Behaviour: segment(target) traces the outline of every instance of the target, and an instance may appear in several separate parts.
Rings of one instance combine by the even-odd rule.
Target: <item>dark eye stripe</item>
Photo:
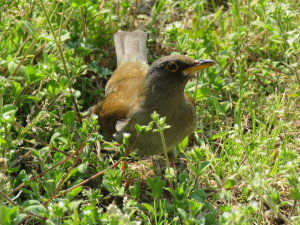
[[[168,63],[166,67],[169,71],[174,72],[178,70],[178,67],[176,63],[175,62],[171,62],[169,63]]]

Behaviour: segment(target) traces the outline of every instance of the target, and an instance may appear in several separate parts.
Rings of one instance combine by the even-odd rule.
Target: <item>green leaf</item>
[[[71,1],[71,6],[74,8],[76,8],[84,6],[86,4],[87,0],[71,0],[70,3]]]
[[[190,196],[192,198],[198,201],[204,201],[206,200],[206,196],[205,192],[201,189],[197,189],[197,190],[191,193]]]
[[[8,70],[11,76],[16,69],[18,65],[19,64],[15,62],[17,61],[10,61],[8,64]]]
[[[70,211],[73,212],[76,210],[78,210],[78,209],[80,205],[83,201],[84,200],[76,200],[74,201],[73,201],[70,207]]]
[[[35,103],[35,99],[37,99],[33,96],[27,95],[23,95],[19,98],[22,99],[21,104],[22,105],[28,103]]]
[[[68,78],[66,76],[62,76],[60,79],[59,84],[59,89],[62,90],[64,89],[68,82]]]
[[[40,151],[33,149],[31,150],[31,154],[35,157],[39,157],[39,152]]]
[[[11,55],[10,55],[8,56],[7,57],[7,61],[8,63],[12,61],[13,60]]]
[[[21,92],[21,85],[20,84],[16,82],[12,82],[12,86],[15,99],[16,99],[20,96]]]
[[[79,220],[78,211],[76,210],[74,210],[73,221],[74,221],[74,225],[79,225],[79,221],[81,220]]]
[[[55,139],[61,135],[61,134],[57,132],[53,134],[50,140],[50,145],[51,147]]]
[[[187,135],[185,138],[179,145],[182,150],[185,151],[188,144],[189,139]]]
[[[291,188],[290,190],[290,194],[293,200],[298,201],[300,200],[300,195],[299,190],[295,188]]]
[[[200,175],[198,176],[200,176],[205,173],[205,172],[208,168],[210,164],[210,162],[209,161],[205,161],[201,163],[200,164],[198,170],[198,171]]]
[[[11,225],[15,225],[20,224],[20,223],[24,218],[25,216],[26,218],[27,214],[23,214],[23,212],[21,215],[21,213],[17,215],[12,221]],[[0,217],[1,219],[1,214]]]
[[[180,214],[183,218],[185,220],[189,219],[188,218],[188,213],[183,209],[179,208],[177,209]]]
[[[162,188],[165,187],[166,183],[165,181],[161,180],[159,181],[154,185],[153,192],[153,198],[154,198],[158,199],[161,195],[162,194],[164,189]]]
[[[196,216],[198,216],[196,215],[200,212],[202,204],[203,203],[198,202],[194,199],[190,200],[191,199],[188,199],[190,214],[190,218],[192,218]]]
[[[8,62],[7,60],[0,60],[0,65],[2,65]],[[10,58],[11,58],[11,57],[10,56]]]
[[[81,186],[79,186],[75,188],[71,191],[67,193],[66,198],[70,201],[78,195],[83,189],[83,187]]]
[[[11,224],[11,220],[9,211],[7,207],[3,206],[2,206],[0,210],[0,212],[1,224],[5,225],[9,225]]]
[[[12,105],[4,105],[2,109],[2,114],[5,115],[10,115],[15,112],[16,112],[18,108],[16,106]]]
[[[278,191],[274,192],[276,193],[273,193],[270,195],[272,199],[275,203],[276,204],[279,202],[280,196]]]
[[[146,203],[142,203],[141,205],[147,210],[149,211],[149,212],[153,210],[152,206]]]
[[[233,58],[232,54],[229,52],[225,50],[222,50],[220,53],[220,57],[223,58],[230,56],[228,57]]]
[[[228,181],[227,181],[225,186],[224,187],[226,188],[230,188],[234,187],[235,183],[236,185],[236,180],[234,179],[228,179]]]
[[[88,164],[87,163],[83,163],[81,164],[77,167],[80,173],[86,174],[85,173],[87,172]]]
[[[106,150],[114,150],[115,148],[115,147],[111,145],[113,144],[104,143],[102,144],[101,145],[101,149]]]
[[[16,166],[18,167],[8,168],[7,167],[7,171],[10,173],[13,173],[19,171],[21,165]]]
[[[203,87],[198,89],[197,89],[195,93],[193,94],[193,98],[194,98],[196,102],[206,97],[211,91],[211,89],[207,87]]]
[[[47,90],[50,95],[54,95],[57,94],[58,90],[58,85],[56,81],[54,80],[50,80],[47,84]]]
[[[189,94],[192,98],[192,94],[189,92],[194,91],[196,82],[196,79],[192,80],[190,83],[189,81],[185,87],[185,93]]]
[[[0,212],[1,224],[6,225],[11,225],[11,220],[9,211],[7,207],[3,206],[0,208]]]
[[[215,180],[217,184],[217,187],[220,187],[222,182],[221,179],[217,174],[214,173],[212,174],[215,178]]]
[[[209,225],[214,224],[215,218],[215,214],[211,212],[210,212],[206,214],[205,217],[205,225]]]
[[[27,80],[28,85],[29,85],[44,78],[46,75],[47,74],[40,73],[36,73],[36,72],[32,66],[28,65],[26,67],[26,74],[28,79]]]
[[[140,192],[141,188],[140,179],[138,179],[135,184],[135,185],[130,187],[129,190],[133,198],[136,199],[139,197]]]
[[[54,225],[56,224],[49,219],[47,219],[45,223],[45,225]]]
[[[32,36],[35,40],[36,39],[37,33],[37,32],[35,28],[29,21],[25,20],[21,22],[23,23],[22,24],[27,28],[29,32]]]
[[[156,182],[160,179],[160,177],[156,177],[152,179],[153,178],[147,177],[146,178],[147,182],[149,186],[152,190],[153,191],[154,186]]]
[[[190,181],[189,180],[189,175],[186,173],[181,173],[179,176],[179,182],[181,183]]]
[[[232,194],[231,196],[230,192],[226,191],[225,188],[222,188],[221,194],[223,198],[227,201],[230,201],[228,200],[232,199]]]
[[[25,201],[22,205],[22,209],[23,208],[25,212],[27,212],[36,207],[40,206],[41,204],[39,201],[35,200],[27,200],[29,201]]]
[[[209,139],[214,140],[215,140],[222,137],[225,137],[228,133],[226,130],[225,132],[219,133],[215,135],[214,135]]]
[[[6,140],[0,136],[0,146],[5,148],[8,147],[8,144]]]
[[[63,123],[67,126],[72,126],[75,120],[75,112],[71,111],[67,111],[69,112],[65,113],[63,120]]]
[[[188,37],[188,34],[186,33],[182,35],[178,40],[178,41],[180,45],[180,47],[184,47],[185,44]]]
[[[266,24],[264,22],[260,21],[254,21],[250,23],[253,25],[259,26],[265,28],[266,26]]]
[[[198,171],[196,167],[194,165],[190,164],[187,165],[193,170],[193,171],[197,177],[201,175],[198,175]]]
[[[51,42],[56,42],[56,41],[54,37],[47,34],[42,34],[40,35],[39,35],[38,39],[44,39]]]
[[[272,31],[277,30],[275,29],[274,29],[273,25],[269,24],[268,24],[267,23],[266,28],[268,31]]]
[[[168,179],[176,177],[175,176],[175,172],[173,168],[170,168],[170,174],[168,168],[166,168],[165,171],[165,176],[168,177],[166,176],[170,177]]]
[[[103,186],[111,193],[115,193],[113,194],[117,193],[117,189],[116,191],[117,187],[116,189],[115,186],[112,185],[109,181],[105,180],[103,180]]]
[[[35,75],[35,71],[33,67],[29,65],[28,66],[27,64],[26,69],[27,76],[30,76]]]
[[[201,48],[197,53],[198,57],[201,57],[205,51],[207,49],[205,48]]]
[[[11,219],[15,218],[18,214],[18,208],[20,207],[16,206],[11,209],[10,210],[10,217]]]
[[[53,204],[52,207],[53,214],[58,218],[62,218],[64,214],[65,213],[63,209],[64,209],[64,206],[59,204]]]
[[[231,107],[231,102],[227,101],[225,102],[223,102],[221,106],[220,104],[220,108],[221,112],[225,114],[228,113]]]
[[[282,40],[282,36],[278,35],[274,35],[272,36],[271,36],[270,40],[276,43],[282,44],[285,42]]]
[[[60,42],[63,42],[69,39],[70,39],[70,33],[66,30],[62,30],[62,34],[60,38]]]

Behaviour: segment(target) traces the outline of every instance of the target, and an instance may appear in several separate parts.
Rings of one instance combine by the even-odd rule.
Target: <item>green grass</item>
[[[0,1],[0,223],[4,225],[26,223],[31,224],[134,224],[139,221],[144,224],[300,224],[299,143],[300,116],[299,111],[299,95],[300,25],[299,14],[300,2],[289,0],[268,2],[264,0],[229,1],[229,11],[218,10],[219,1],[213,1],[214,14],[210,14],[205,1],[156,1],[149,11],[150,18],[135,16],[135,1],[47,1]],[[116,65],[113,40],[113,33],[122,30],[136,29],[137,22],[148,33],[149,62],[165,54],[187,54],[194,58],[207,58],[215,60],[217,64],[200,74],[186,86],[186,92],[196,100],[198,120],[197,129],[177,147],[180,157],[177,161],[177,171],[155,168],[149,159],[130,154],[129,165],[122,180],[122,163],[112,167],[114,162],[121,162],[125,156],[127,138],[121,147],[109,142],[98,133],[99,127],[95,116],[89,122],[86,112],[89,107],[98,103],[104,96],[104,86]],[[151,130],[151,126],[137,126],[140,135]],[[116,159],[105,153],[109,150],[118,152]],[[148,177],[144,170],[153,171]]]

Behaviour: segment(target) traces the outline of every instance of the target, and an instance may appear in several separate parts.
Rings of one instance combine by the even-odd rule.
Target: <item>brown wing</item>
[[[149,68],[147,64],[138,61],[132,62],[131,62],[127,64],[120,65],[115,71],[109,80],[106,86],[105,91],[105,95],[109,95],[112,91],[116,91],[118,88],[123,86],[125,82],[119,83],[122,81],[129,79],[145,77],[146,74]]]
[[[195,106],[195,102],[193,98],[189,95],[185,93],[184,93],[187,101],[188,103],[193,105],[195,109],[196,104]]]
[[[139,62],[133,62],[128,64],[120,66],[114,73],[106,86],[106,98],[96,106],[93,110],[93,114],[98,115],[98,120],[101,130],[108,134],[112,136],[116,131],[116,125],[118,121],[124,121],[129,118],[133,110],[138,103],[139,99],[138,99],[140,87],[149,67],[144,64]]]
[[[114,92],[110,94],[101,102],[94,108],[93,113],[94,114],[98,115],[98,120],[100,127],[100,129],[111,136],[116,132],[116,125],[118,121],[127,119],[130,112],[130,108],[128,104],[126,104],[126,99],[123,99],[119,92]]]
[[[117,70],[113,74],[106,86],[106,90],[105,92],[106,98],[96,106],[93,110],[93,114],[98,115],[98,121],[101,129],[106,133],[111,136],[116,132],[116,125],[118,121],[125,121],[130,115],[134,107],[137,103],[139,94],[140,87],[145,76],[148,70],[148,66],[141,62],[133,62],[118,66]]]

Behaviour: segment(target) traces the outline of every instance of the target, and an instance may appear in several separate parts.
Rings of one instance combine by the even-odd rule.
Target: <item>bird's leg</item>
[[[172,168],[173,167],[175,173],[176,169],[175,164],[176,152],[176,148],[172,149],[174,150],[168,152],[168,156],[170,160],[171,164]]]
[[[172,168],[173,166],[174,172],[176,170],[175,165],[175,160],[170,160],[171,164]]]

